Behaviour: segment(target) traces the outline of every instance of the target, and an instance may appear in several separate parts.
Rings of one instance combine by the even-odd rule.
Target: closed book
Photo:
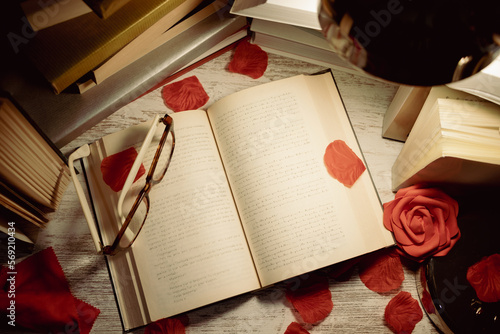
[[[242,17],[237,17],[222,9],[198,23],[105,80],[105,81],[82,94],[64,92],[56,96],[45,83],[43,78],[16,58],[10,62],[1,64],[0,88],[7,90],[58,147],[62,147],[105,118],[115,111],[124,106],[160,83],[171,75],[183,68],[228,37],[232,35],[246,25],[246,20]]]
[[[300,0],[302,1],[292,0],[235,0],[231,9],[231,13],[248,17],[261,19],[309,28],[313,29],[320,30],[319,15],[321,4],[321,0]]]
[[[87,6],[83,0],[55,0],[48,2],[42,2],[38,0],[24,0],[20,5],[31,27],[34,31],[38,31],[88,13],[93,10]]]
[[[392,168],[392,185],[394,190],[420,183],[444,185],[448,186],[459,185],[500,185],[500,106],[487,101],[472,101],[438,98],[432,107],[420,113],[410,134]]]
[[[2,93],[0,97],[0,163],[2,167],[0,171],[0,206],[10,211],[19,217],[39,227],[43,227],[48,221],[48,214],[55,211],[58,207],[69,181],[69,171],[64,157],[61,153],[22,109],[12,99],[8,94]]]
[[[25,46],[24,51],[37,68],[50,83],[55,93],[60,93],[77,80],[100,64],[160,19],[171,12],[186,0],[132,0],[107,19],[102,19],[92,12],[41,30]]]
[[[98,67],[92,71],[93,77],[92,79],[97,85],[107,78],[138,59],[160,46],[180,33],[224,7],[227,3],[220,1],[187,0],[172,11],[170,15],[163,17],[140,35],[129,43]]]
[[[431,87],[421,86],[416,86],[400,85],[384,116],[382,131],[382,137],[392,139],[404,142],[407,138],[430,92]]]

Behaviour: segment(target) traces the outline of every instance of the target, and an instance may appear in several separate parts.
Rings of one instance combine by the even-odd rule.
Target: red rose
[[[426,188],[419,185],[415,185],[407,188],[401,189],[397,192],[394,200],[384,204],[384,226],[393,233],[399,247],[405,255],[419,262],[430,256],[445,256],[461,236],[457,223],[458,203],[438,188]]]

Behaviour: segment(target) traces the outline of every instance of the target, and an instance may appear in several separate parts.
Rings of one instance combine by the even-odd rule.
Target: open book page
[[[199,110],[173,114],[176,143],[173,159],[163,180],[152,188],[150,195],[151,207],[145,224],[130,251],[123,251],[107,258],[125,328],[134,328],[155,320],[176,314],[226,298],[260,288],[255,270],[221,163],[205,111]],[[150,126],[149,121],[109,135],[90,145],[91,153],[86,164],[86,172],[103,243],[107,245],[112,243],[118,231],[119,224],[117,206],[120,192],[115,192],[103,182],[100,167],[101,161],[106,157],[134,146],[138,150]],[[149,166],[152,154],[147,154],[143,164]],[[144,182],[145,174],[135,183]],[[156,149],[153,143],[151,152]]]
[[[253,264],[229,187],[224,172],[205,111],[198,110],[173,114],[176,145],[173,159],[164,180],[153,188],[150,195],[151,207],[147,222],[133,246],[133,252],[151,319],[155,320],[182,312],[246,292],[260,288]]]
[[[208,109],[209,116],[258,272],[262,284],[267,285],[393,244],[392,236],[383,227],[381,205],[368,172],[364,172],[359,180],[349,189],[330,176],[323,163],[324,152],[329,143],[337,139],[344,140],[361,159],[362,156],[331,74],[327,73],[319,76],[299,76],[251,88],[231,95],[217,102]]]

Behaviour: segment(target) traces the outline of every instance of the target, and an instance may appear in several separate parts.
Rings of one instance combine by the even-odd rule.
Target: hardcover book
[[[333,141],[343,141],[362,162],[363,158],[331,72],[316,75],[301,75],[253,87],[230,95],[214,103],[206,110],[192,110],[172,114],[175,133],[175,150],[164,180],[153,187],[150,195],[151,207],[142,231],[131,247],[113,256],[107,256],[111,278],[125,330],[248,292],[394,244],[392,234],[384,228],[382,221],[382,207],[369,172],[365,169],[353,185],[346,186],[330,175],[324,162],[326,149]],[[107,136],[81,149],[89,149],[89,155],[82,160],[97,223],[89,220],[90,230],[100,232],[98,243],[109,244],[114,238],[121,223],[117,209],[120,191],[115,192],[103,180],[101,165],[103,159],[138,145],[151,125],[146,122]]]
[[[384,116],[382,131],[382,135],[384,138],[388,138],[404,142],[407,138],[431,90],[431,87],[425,87],[401,85],[398,89]]]
[[[191,0],[185,2],[172,11],[170,15],[163,17],[149,28],[96,68],[92,70],[92,80],[97,84],[102,82],[107,78],[169,41],[183,32],[187,31],[191,27],[199,23],[210,16],[224,9],[227,5],[227,1],[209,1]],[[190,14],[183,18],[188,11]]]
[[[319,13],[321,5],[321,0],[235,0],[230,13],[238,15],[266,20],[298,26],[319,30],[321,29],[319,21]]]
[[[65,0],[55,0],[45,3],[38,0],[26,0],[19,3],[33,31],[38,31],[88,13],[93,10],[87,6],[83,0],[73,0],[69,1]]]

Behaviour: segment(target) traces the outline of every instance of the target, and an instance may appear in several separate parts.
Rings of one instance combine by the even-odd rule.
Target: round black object
[[[500,252],[500,188],[482,190],[480,191],[471,191],[468,195],[458,198],[459,204],[458,224],[461,231],[461,237],[454,247],[446,256],[431,258],[426,264],[422,266],[417,277],[417,284],[421,303],[427,314],[436,326],[444,333],[500,333],[500,302],[489,303],[479,300],[474,289],[468,282],[466,277],[468,268],[487,256]]]

